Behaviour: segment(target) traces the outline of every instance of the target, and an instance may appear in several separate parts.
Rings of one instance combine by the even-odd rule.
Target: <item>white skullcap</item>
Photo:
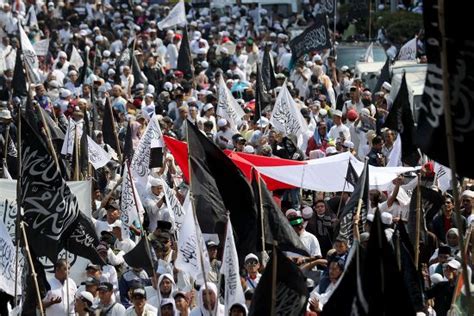
[[[320,115],[324,117],[325,116],[327,116],[327,110],[325,109],[320,109],[319,112]],[[320,102],[319,105],[320,107]]]
[[[383,212],[381,215],[381,220],[383,224],[387,225],[391,225],[393,222],[393,218],[392,214],[391,214],[387,212]]]
[[[337,116],[342,117],[342,111],[340,110],[336,110],[338,109],[332,111],[332,116]]]
[[[62,51],[61,50],[58,54],[58,58],[62,58],[60,57],[64,58],[67,58],[67,56],[66,52]]]
[[[205,112],[213,108],[213,105],[211,103],[207,103],[203,108],[204,113]]]
[[[386,89],[384,90],[390,91],[391,89],[391,84],[385,81],[382,85],[382,88]]]
[[[254,147],[250,145],[246,145],[243,150],[244,153],[254,154],[255,152],[255,151]]]
[[[111,53],[109,50],[104,50],[103,53],[103,57],[110,57]]]
[[[465,190],[464,192],[463,190],[462,197],[474,198],[474,191],[469,190]]]
[[[313,213],[313,209],[311,207],[307,206],[302,209],[302,217],[305,219],[310,219],[312,217]]]
[[[217,126],[219,127],[223,127],[227,125],[227,120],[223,118],[219,119],[217,122]]]
[[[291,217],[289,216],[292,215],[296,216],[301,217],[301,212],[294,209],[289,209],[285,212],[285,216],[287,217]]]
[[[155,177],[150,177],[149,180],[150,185],[153,187],[159,186],[163,186],[163,180]]]

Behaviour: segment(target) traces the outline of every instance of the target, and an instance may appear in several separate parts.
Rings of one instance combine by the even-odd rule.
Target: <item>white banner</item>
[[[187,23],[186,17],[184,1],[179,1],[173,8],[169,13],[167,17],[166,17],[161,21],[157,23],[158,28],[161,30],[165,28],[173,27],[173,26]]]
[[[41,40],[37,42],[34,43],[33,46],[35,52],[37,56],[45,56],[48,54],[49,46],[50,39],[48,37],[47,39]]]
[[[15,238],[15,226],[17,213],[16,194],[16,181],[0,179],[0,218],[4,223],[11,238]],[[91,218],[91,181],[74,181],[67,183],[72,192],[76,197],[80,210],[89,218]],[[68,260],[71,265],[71,278],[79,285],[85,278],[85,269],[89,261],[68,252]],[[47,273],[47,278],[51,278],[54,276],[53,271],[53,263],[42,257],[40,261],[41,261],[44,266]],[[59,257],[65,258],[65,251],[63,250],[59,255]]]
[[[367,49],[364,56],[364,62],[374,62],[373,49],[373,43],[370,43],[370,44]]]
[[[166,182],[167,181],[163,181],[163,191],[165,196],[166,204],[170,213],[170,216],[175,224],[175,220],[176,216],[185,218],[184,217],[184,212],[183,207],[177,198],[174,190],[171,189]],[[178,233],[181,230],[182,222],[181,221],[178,227],[177,223],[175,226]]]
[[[202,260],[204,264],[204,269],[206,274],[211,270],[209,257],[205,243],[199,226],[195,221],[192,209],[188,209],[186,212],[183,225],[178,235],[178,253],[175,265],[176,268],[188,273],[195,279],[203,283],[201,259],[201,255],[203,255]],[[200,247],[198,244],[199,241]]]
[[[242,118],[245,114],[242,108],[237,102],[227,87],[222,77],[220,75],[218,90],[218,102],[216,114],[220,117],[226,119],[229,123],[231,129],[238,131],[237,127],[241,122]]]
[[[140,218],[144,213],[144,209],[141,202],[140,198],[137,193],[133,180],[132,176],[128,167],[127,164],[125,164],[123,176],[122,192],[121,197],[121,213],[120,218],[122,222],[122,238],[127,239],[130,235],[130,225],[135,224],[133,225],[141,224]]]
[[[31,5],[28,11],[26,16],[26,20],[30,29],[34,27],[38,28],[38,24],[37,17],[35,10],[35,5]]]
[[[68,154],[72,155],[73,153],[75,141],[76,130],[76,126],[77,126],[77,130],[78,136],[77,138],[79,141],[82,135],[82,124],[79,124],[75,122],[72,118],[69,118],[68,122],[68,126],[61,151],[62,156],[63,155],[68,155]]]
[[[270,122],[276,131],[282,132],[286,136],[292,134],[298,136],[303,133],[305,133],[308,129],[307,123],[298,109],[297,110],[296,104],[289,92],[287,88],[286,81],[278,95],[270,120]]]
[[[139,190],[140,195],[145,191],[146,185],[148,181],[150,158],[150,147],[159,147],[159,144],[163,145],[163,138],[160,127],[158,121],[157,116],[153,116],[150,121],[148,125],[145,133],[140,140],[136,150],[135,150],[130,167],[132,174],[134,180]]]
[[[76,70],[79,70],[84,64],[84,63],[81,56],[75,46],[73,45],[69,63],[75,66]]]
[[[388,161],[386,166],[389,167],[395,167],[402,166],[401,157],[402,144],[401,143],[401,136],[402,135],[398,134],[388,157],[387,156]]]
[[[417,39],[416,37],[404,44],[401,48],[398,56],[398,60],[416,60],[417,46]]]
[[[239,266],[238,255],[237,255],[231,222],[229,217],[227,225],[227,229],[225,245],[220,273],[225,276],[225,290],[224,295],[225,299],[224,303],[226,310],[225,315],[229,315],[229,309],[233,304],[238,303],[245,305],[245,298],[242,286],[240,281]]]
[[[40,78],[38,74],[39,66],[39,62],[36,54],[31,42],[27,36],[21,25],[19,24],[20,37],[24,63],[26,68],[29,72],[30,76],[30,80],[34,83],[40,83]]]
[[[434,169],[435,175],[435,179],[434,184],[438,186],[440,190],[444,193],[451,188],[451,179],[452,181],[451,169],[444,166],[436,162],[435,161]]]
[[[15,269],[16,271],[15,263],[16,249],[9,234],[9,232],[2,221],[0,221],[0,264],[0,289],[6,293],[13,296],[15,293]],[[17,285],[18,292],[22,293],[21,288],[21,282],[22,268],[21,266],[18,272]]]
[[[92,137],[87,136],[88,142],[88,157],[89,161],[96,170],[106,165],[112,158],[112,157],[111,153],[107,152],[91,138]]]

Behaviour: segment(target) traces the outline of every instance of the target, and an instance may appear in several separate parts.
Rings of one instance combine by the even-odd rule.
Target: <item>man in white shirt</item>
[[[261,275],[258,271],[260,267],[259,259],[258,258],[255,254],[251,253],[246,256],[244,260],[244,264],[247,274],[245,277],[246,285],[247,285],[247,289],[250,289],[254,291],[256,289],[261,277]]]
[[[75,315],[75,309],[74,307],[75,299],[74,299],[77,287],[75,281],[68,277],[69,271],[69,265],[65,259],[59,259],[54,266],[54,277],[47,281],[49,282],[51,288],[47,293],[43,301],[43,305],[46,315],[50,316],[54,316]]]
[[[318,259],[322,257],[319,242],[317,238],[312,234],[306,231],[304,226],[304,222],[303,218],[299,215],[292,215],[288,218],[291,225],[299,237],[301,241],[305,247],[309,255],[314,259]]]
[[[100,315],[109,316],[121,316],[125,315],[126,310],[124,306],[119,302],[115,302],[114,289],[112,284],[108,282],[104,282],[99,285],[98,290],[100,302],[99,300],[99,306],[101,310]]]
[[[347,141],[351,141],[351,136],[349,128],[346,125],[342,124],[342,111],[338,110],[333,110],[332,112],[332,116],[334,125],[331,128],[328,134],[329,138],[335,141],[338,137],[339,138],[341,142]]]

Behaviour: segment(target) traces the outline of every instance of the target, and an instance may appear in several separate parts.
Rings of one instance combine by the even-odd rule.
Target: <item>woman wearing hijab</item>
[[[310,152],[316,150],[321,150],[324,154],[326,149],[329,145],[329,139],[327,131],[327,126],[326,122],[322,121],[320,121],[317,128],[314,133],[313,137],[311,137],[308,141],[307,150],[306,148],[306,153],[309,157]]]
[[[150,304],[156,307],[159,307],[160,302],[165,299],[172,299],[172,293],[176,291],[177,289],[174,279],[172,275],[168,273],[164,273],[166,274],[161,274],[159,278],[158,279],[158,286],[157,295],[150,298],[149,303]],[[173,302],[174,304],[174,299]]]
[[[225,316],[225,310],[224,306],[218,302],[217,295],[217,288],[215,284],[211,282],[208,282],[202,285],[198,293],[198,302],[197,300],[198,305],[192,310],[190,316]]]
[[[161,301],[160,312],[159,310],[161,316],[174,316],[178,315],[176,310],[175,303],[174,299],[170,298],[163,298]]]
[[[450,248],[450,253],[451,257],[461,257],[459,245],[459,230],[456,228],[452,228],[447,231],[446,236],[446,246]],[[439,248],[437,248],[434,252],[430,259],[430,264],[436,263],[438,259],[439,252]]]

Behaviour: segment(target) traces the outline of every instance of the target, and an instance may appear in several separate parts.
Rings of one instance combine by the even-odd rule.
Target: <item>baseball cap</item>
[[[100,283],[101,282],[97,279],[92,277],[89,277],[85,280],[84,285],[88,286],[93,285],[99,285]]]
[[[145,289],[141,288],[137,288],[135,289],[134,289],[132,293],[132,297],[138,296],[142,296],[142,297],[146,298],[146,293]]]
[[[259,260],[257,256],[255,254],[251,253],[249,254],[245,257],[244,262],[246,262],[250,260],[257,260],[255,261],[259,262]]]
[[[87,301],[91,306],[94,302],[94,298],[92,294],[86,291],[83,291],[79,293],[78,298]]]
[[[101,291],[112,291],[113,289],[113,285],[111,283],[107,282],[101,282],[98,288],[99,291],[103,290]]]
[[[208,248],[211,247],[218,247],[218,244],[212,240],[208,240],[210,241],[207,241],[206,245]]]
[[[461,267],[461,263],[457,260],[453,259],[451,260],[447,263],[447,267],[448,266],[456,270],[459,270]]]
[[[87,270],[92,269],[96,270],[100,270],[100,265],[94,264],[90,262],[90,263],[87,264],[86,269]]]

